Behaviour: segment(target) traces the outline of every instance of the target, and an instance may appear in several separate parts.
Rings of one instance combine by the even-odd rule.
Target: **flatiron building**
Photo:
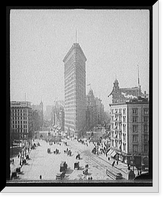
[[[64,64],[64,68],[65,96],[65,131],[73,135],[80,135],[84,133],[86,128],[86,73],[85,64],[87,59],[86,58],[79,44],[78,43],[74,43],[66,55],[63,60]]]

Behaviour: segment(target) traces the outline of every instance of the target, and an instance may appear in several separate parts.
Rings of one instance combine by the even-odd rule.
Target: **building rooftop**
[[[27,107],[31,108],[31,102],[25,101],[11,101],[10,103],[11,107]]]
[[[85,54],[84,55],[83,51],[80,46],[79,43],[74,43],[66,55],[63,60],[64,63],[68,57],[71,53],[72,51],[76,49],[76,50],[80,51],[83,56],[86,62],[86,59],[87,61]]]
[[[111,104],[108,105],[110,106],[114,105],[118,105],[133,104],[149,104],[149,102],[148,98],[144,98],[140,96],[137,98],[131,99],[125,102],[121,102],[120,104],[120,102]]]

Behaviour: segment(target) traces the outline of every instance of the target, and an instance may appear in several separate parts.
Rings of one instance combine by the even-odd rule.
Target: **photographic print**
[[[9,46],[10,62],[9,66],[10,76],[10,98],[8,139],[9,141],[7,186],[17,187],[22,186],[42,186],[54,186],[55,191],[65,186],[69,189],[84,187],[90,192],[92,187],[96,187],[96,193],[99,188],[110,187],[110,192],[119,187],[138,188],[143,188],[142,192],[154,187],[153,164],[153,114],[152,93],[153,73],[152,12],[153,8],[149,7],[119,7],[94,9],[78,8],[29,8],[11,8],[9,16]]]

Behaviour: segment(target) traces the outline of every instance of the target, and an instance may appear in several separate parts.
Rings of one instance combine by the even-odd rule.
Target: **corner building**
[[[63,60],[64,64],[64,70],[65,92],[65,131],[67,131],[69,135],[70,134],[82,135],[86,130],[85,131],[86,123],[86,76],[85,63],[87,59],[86,58],[79,44],[78,43],[74,43],[68,52]]]
[[[31,134],[32,134],[33,130],[32,112],[31,103],[26,101],[11,101],[10,104],[10,110],[11,108],[10,117],[10,128],[11,134],[17,133],[18,134],[20,139],[28,139]]]
[[[111,133],[110,137],[111,143],[111,148],[120,155],[120,160],[126,163],[128,163],[128,159],[133,156],[141,156],[142,160],[143,163],[145,161],[143,160],[148,158],[149,150],[149,103],[147,99],[140,99],[136,100],[131,100],[127,102],[110,104],[110,109],[111,118],[110,122],[111,128],[110,126]]]

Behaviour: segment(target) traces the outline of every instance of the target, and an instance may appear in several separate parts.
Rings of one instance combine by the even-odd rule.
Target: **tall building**
[[[127,163],[130,158],[134,156],[139,156],[143,159],[148,157],[149,149],[149,142],[148,144],[149,138],[149,104],[148,99],[139,98],[136,100],[131,100],[127,102],[121,103],[116,103],[110,104],[110,112],[111,116],[110,127],[110,140],[111,148],[116,151],[119,155],[121,160]]]
[[[26,138],[26,139],[32,136],[33,128],[33,123],[32,112],[31,103],[26,101],[11,101],[10,106],[11,111],[10,114],[10,130],[11,138],[17,137],[17,139],[21,139]]]
[[[86,58],[79,44],[78,43],[74,43],[68,52],[63,60],[64,64],[64,70],[65,92],[65,131],[66,131],[71,134],[75,134],[80,135],[84,133],[86,125],[86,74],[85,63],[87,59]]]
[[[149,138],[149,102],[146,93],[143,94],[141,91],[141,87],[139,81],[138,77],[138,87],[126,88],[120,88],[117,78],[114,83],[113,89],[109,96],[112,95],[112,103],[108,105],[110,105],[110,142],[111,148],[119,155],[119,159],[127,163],[131,163],[129,162],[136,157],[138,157],[143,160],[148,159],[149,149],[149,142],[148,144]]]

